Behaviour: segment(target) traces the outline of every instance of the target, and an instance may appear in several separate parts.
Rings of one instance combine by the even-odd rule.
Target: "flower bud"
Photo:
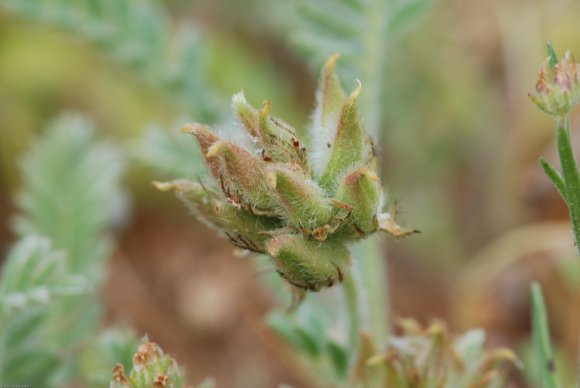
[[[290,223],[297,226],[302,229],[307,233],[330,222],[333,215],[333,208],[329,200],[322,189],[313,181],[304,176],[300,173],[289,170],[282,167],[277,167],[268,171],[268,182],[278,195],[279,203],[282,208],[284,215]]]
[[[276,268],[279,274],[290,283],[300,288],[317,291],[324,287],[330,287],[335,284],[342,281],[350,265],[350,255],[348,249],[341,243],[337,241],[329,241],[321,242],[310,240],[302,235],[294,234],[286,234],[274,237],[267,244],[267,251],[273,257]]]
[[[223,140],[213,143],[208,149],[206,155],[211,171],[215,171],[214,176],[218,181],[223,192],[227,199],[240,207],[247,208],[256,213],[267,213],[273,210],[274,206],[273,197],[273,193],[266,181],[264,164],[248,151],[230,141]]]
[[[530,98],[540,109],[549,114],[556,116],[563,116],[580,103],[580,68],[568,50],[559,62],[552,47],[548,44],[548,59],[542,64],[538,73],[538,79],[536,85],[536,91],[535,95],[529,94]]]
[[[179,199],[202,221],[224,233],[233,244],[237,247],[259,253],[266,253],[265,244],[270,237],[268,232],[282,226],[277,218],[258,216],[245,209],[241,209],[234,205],[220,198],[199,183],[185,180],[176,180],[169,182],[154,182],[155,186],[162,191],[173,190]]]
[[[133,357],[133,367],[128,376],[126,375],[123,365],[117,364],[113,369],[113,378],[110,384],[110,388],[128,388],[151,387],[157,388],[166,387],[180,387],[184,386],[184,378],[182,372],[173,358],[168,355],[164,354],[161,348],[155,343],[149,342],[145,338]]]
[[[155,185],[162,190],[174,190],[179,198],[189,206],[200,219],[223,232],[235,246],[254,252],[270,254],[279,273],[290,283],[300,288],[315,291],[341,281],[350,264],[350,256],[345,244],[367,236],[380,229],[397,236],[405,236],[416,231],[400,227],[390,213],[378,214],[382,200],[382,188],[376,173],[376,156],[372,139],[364,130],[357,108],[357,99],[361,89],[360,82],[349,97],[344,93],[335,72],[338,55],[334,55],[327,62],[323,70],[310,132],[313,141],[308,151],[291,126],[283,121],[270,115],[270,103],[266,101],[259,111],[246,101],[242,91],[232,97],[232,107],[239,125],[252,139],[253,145],[238,144],[230,140],[220,138],[207,126],[195,123],[182,129],[196,137],[211,173],[221,191],[205,184],[179,180]]]
[[[378,226],[377,221],[377,211],[380,205],[381,199],[381,191],[380,180],[376,174],[367,167],[356,167],[351,169],[344,175],[336,193],[336,198],[346,204],[350,205],[352,209],[347,221],[347,226],[350,226],[354,236],[363,237],[377,230]]]
[[[209,161],[206,156],[209,148],[216,142],[221,140],[221,138],[215,134],[209,126],[196,123],[192,123],[194,124],[189,124],[182,127],[181,130],[183,133],[187,133],[193,135],[197,141],[201,150],[202,154],[206,160],[210,171],[214,176],[218,175],[217,165],[209,163]]]
[[[261,141],[263,136],[259,127],[258,111],[246,101],[243,91],[240,91],[232,96],[232,108],[238,122],[241,126],[255,140]]]
[[[268,162],[275,162],[288,164],[295,169],[300,169],[307,173],[309,170],[309,166],[305,147],[298,139],[295,129],[281,119],[270,116],[271,102],[265,101],[261,110],[257,111],[246,101],[242,92],[234,95],[232,99],[232,105],[238,120],[242,126],[255,141],[263,161]]]
[[[195,123],[191,124],[187,124],[180,129],[183,133],[187,133],[191,134],[195,137],[199,144],[203,155],[207,155],[206,154],[210,146],[221,139],[220,137],[215,134],[209,126],[202,124]]]
[[[328,188],[332,188],[336,183],[337,178],[352,166],[361,163],[365,158],[363,154],[367,135],[362,126],[356,104],[357,99],[361,89],[360,82],[345,104],[341,108],[336,126],[335,138],[330,144],[331,152],[330,157],[320,181],[322,187]]]
[[[331,151],[331,146],[335,138],[336,126],[341,108],[346,101],[347,97],[341,86],[336,73],[336,64],[340,54],[333,54],[327,61],[322,71],[316,96],[316,104],[315,109],[312,115],[312,121],[309,130],[312,141],[311,159],[313,160],[313,169],[318,176],[322,175],[330,157]]]
[[[199,183],[183,179],[179,179],[168,182],[153,182],[154,186],[161,191],[174,191],[177,197],[203,222],[219,228],[223,224],[216,222],[218,219],[216,209],[221,205],[218,198],[211,192]]]
[[[315,111],[313,120],[324,127],[330,127],[336,123],[333,122],[337,113],[348,98],[341,85],[336,73],[336,65],[340,55],[336,52],[328,59],[323,68],[321,80],[316,97],[317,103],[317,107]]]

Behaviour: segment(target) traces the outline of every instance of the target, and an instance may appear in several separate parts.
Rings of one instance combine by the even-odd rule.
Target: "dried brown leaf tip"
[[[302,289],[315,291],[341,282],[350,268],[350,255],[346,245],[381,231],[397,236],[406,236],[416,231],[400,226],[395,220],[395,214],[384,211],[383,186],[378,176],[374,143],[364,129],[358,109],[358,97],[363,89],[358,81],[350,95],[344,92],[335,71],[338,55],[333,55],[324,66],[317,95],[317,102],[308,131],[308,142],[298,137],[298,132],[286,122],[272,115],[272,104],[266,100],[260,109],[251,106],[241,91],[232,97],[232,106],[238,129],[244,132],[245,141],[235,141],[218,136],[210,127],[200,124],[191,124],[184,127],[183,131],[192,135],[197,141],[213,180],[200,182],[181,180],[155,184],[160,190],[173,190],[200,219],[222,232],[236,247],[259,253],[269,253],[279,274],[291,284]]]
[[[125,370],[123,365],[118,363],[114,366],[113,371],[113,382],[118,385],[122,387],[129,386],[129,381],[126,375],[125,374]]]
[[[165,387],[180,388],[185,387],[184,377],[175,360],[170,356],[165,354],[157,344],[149,341],[145,338],[139,346],[133,357],[133,363],[132,368],[129,374],[125,374],[125,369],[122,364],[117,364],[113,369],[113,378],[110,384],[110,388],[138,388],[151,387],[160,388]]]
[[[548,43],[548,57],[539,69],[535,94],[529,94],[530,98],[540,109],[549,114],[559,117],[566,115],[571,110],[580,103],[580,69],[570,51],[567,51],[559,61],[552,46]]]

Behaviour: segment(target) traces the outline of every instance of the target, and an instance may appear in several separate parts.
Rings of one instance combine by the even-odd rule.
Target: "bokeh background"
[[[487,329],[492,344],[510,345],[525,355],[529,340],[529,282],[535,278],[543,283],[554,336],[564,367],[574,364],[580,326],[580,266],[575,257],[566,208],[539,167],[538,157],[556,160],[552,121],[529,101],[539,63],[545,59],[545,41],[552,41],[557,50],[580,53],[580,3],[569,0],[437,0],[389,45],[384,69],[384,98],[380,101],[383,171],[391,197],[399,203],[404,221],[422,232],[404,240],[385,239],[394,316],[414,317],[425,323],[440,317],[458,332],[475,326]],[[281,382],[308,387],[309,382],[291,350],[265,326],[262,319],[275,302],[253,262],[233,255],[231,246],[188,214],[173,197],[157,192],[149,183],[162,177],[135,152],[149,127],[176,132],[187,120],[210,121],[224,125],[232,121],[228,107],[230,96],[242,88],[251,102],[258,106],[266,98],[272,101],[274,113],[298,128],[304,128],[313,105],[317,78],[316,66],[291,38],[301,33],[292,2],[219,0],[207,1],[168,0],[162,4],[171,26],[189,25],[185,32],[200,42],[195,88],[204,88],[202,106],[214,104],[224,114],[218,116],[202,111],[181,120],[171,91],[160,93],[155,82],[143,82],[135,67],[127,66],[127,61],[102,54],[102,49],[60,25],[24,16],[0,7],[0,257],[4,257],[15,238],[9,225],[16,211],[12,201],[21,184],[19,160],[50,121],[64,111],[81,113],[94,122],[98,137],[119,145],[131,161],[124,179],[127,207],[115,228],[116,250],[108,265],[108,276],[103,291],[107,322],[123,322],[156,341],[184,365],[193,381],[214,375],[220,386],[269,387]],[[572,116],[572,130],[580,127],[577,114]],[[184,136],[183,143],[195,145]]]

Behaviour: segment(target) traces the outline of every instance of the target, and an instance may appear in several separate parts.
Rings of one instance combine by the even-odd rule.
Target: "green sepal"
[[[335,195],[338,200],[352,207],[350,215],[345,223],[352,235],[362,237],[376,231],[378,227],[376,218],[381,199],[381,185],[380,180],[376,174],[367,167],[354,167],[347,171],[342,178]]]
[[[329,223],[333,215],[333,207],[322,189],[313,180],[309,179],[300,172],[294,172],[282,166],[272,168],[268,172],[268,182],[278,195],[281,211],[290,223],[298,227],[308,234],[315,229],[323,226]]]
[[[195,214],[198,219],[223,232],[235,246],[255,252],[266,253],[265,244],[270,237],[269,231],[280,227],[280,220],[276,218],[259,216],[237,206],[225,200],[199,183],[186,180],[176,180],[169,182],[154,182],[155,186],[162,191],[173,190],[178,198]]]
[[[336,184],[336,179],[349,168],[354,165],[362,163],[366,158],[364,152],[368,136],[364,130],[359,115],[356,103],[361,87],[360,82],[348,100],[341,108],[338,121],[336,125],[336,135],[331,145],[331,155],[320,181],[322,187],[330,189]]]
[[[192,124],[187,124],[181,128],[181,132],[190,134],[196,139],[199,146],[202,154],[208,166],[210,171],[214,177],[220,174],[216,165],[210,163],[206,155],[210,147],[215,143],[222,140],[219,136],[214,133],[212,129],[208,126],[203,124],[194,123]]]
[[[321,176],[330,157],[332,143],[334,142],[336,126],[342,106],[344,105],[348,98],[341,85],[336,73],[336,64],[339,58],[339,54],[334,54],[327,60],[321,73],[318,88],[316,94],[316,105],[311,117],[311,123],[309,130],[312,143],[312,149],[313,169]]]
[[[222,140],[214,143],[207,151],[206,158],[212,173],[218,182],[222,191],[228,200],[235,204],[258,214],[270,214],[274,208],[274,194],[266,181],[265,164],[251,153],[231,141]]]
[[[255,145],[260,154],[263,161],[268,162],[286,163],[301,169],[307,174],[309,167],[305,146],[298,139],[295,129],[281,119],[270,116],[271,105],[269,101],[265,101],[261,110],[259,111],[252,107],[246,100],[242,91],[233,96],[232,101],[232,105],[238,121],[255,142]]]
[[[193,123],[185,125],[181,128],[181,133],[187,133],[193,135],[196,139],[204,156],[206,155],[210,146],[222,139],[217,135],[216,135],[210,127],[206,125],[197,123]]]
[[[347,99],[347,97],[341,85],[336,72],[336,65],[340,55],[335,53],[328,59],[323,68],[319,85],[316,97],[317,103],[314,115],[313,120],[323,127],[328,128],[332,127],[334,119]]]
[[[260,132],[258,116],[258,111],[246,101],[243,91],[240,91],[232,96],[232,107],[237,121],[246,132],[254,139],[261,140],[262,136]]]
[[[554,48],[551,42],[547,42],[546,46],[548,57],[548,63],[551,68],[553,68],[558,62],[558,58]]]
[[[191,124],[183,127],[181,132],[190,133],[196,138],[211,173],[219,184],[222,191],[227,199],[238,206],[260,214],[270,214],[273,207],[273,193],[265,180],[265,163],[249,152],[231,141],[224,140],[215,134],[209,126],[198,124]]]
[[[342,281],[350,265],[350,253],[344,244],[338,241],[327,241],[321,242],[309,239],[301,234],[284,234],[272,238],[267,244],[267,251],[272,256],[278,273],[290,283],[300,288],[317,291],[324,287],[330,287],[335,284]]]

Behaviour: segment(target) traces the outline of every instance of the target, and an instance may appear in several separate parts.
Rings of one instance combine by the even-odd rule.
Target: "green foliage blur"
[[[249,102],[258,106],[264,98],[271,99],[274,113],[302,131],[313,106],[318,69],[331,52],[343,53],[342,77],[347,85],[360,77],[364,90],[376,90],[364,97],[374,116],[368,123],[377,127],[384,179],[392,199],[400,203],[402,219],[422,232],[411,239],[387,243],[396,266],[421,272],[426,282],[411,285],[421,302],[414,307],[398,296],[411,292],[406,287],[394,293],[395,309],[401,313],[423,311],[424,320],[442,313],[458,327],[477,321],[453,316],[470,312],[453,306],[453,302],[480,286],[475,282],[465,287],[460,274],[484,268],[479,279],[493,278],[498,267],[514,268],[525,254],[515,249],[527,244],[506,243],[500,255],[486,255],[485,246],[521,228],[549,221],[566,221],[565,208],[537,165],[538,157],[554,147],[551,120],[532,105],[525,96],[533,87],[537,65],[544,57],[544,43],[551,40],[559,51],[580,52],[578,16],[580,5],[567,0],[413,1],[386,1],[399,17],[377,27],[382,35],[369,38],[349,8],[360,1],[321,1],[311,8],[293,2],[258,0],[79,1],[73,4],[55,0],[0,0],[0,257],[16,257],[32,266],[38,254],[51,258],[65,254],[71,265],[46,268],[46,276],[54,287],[41,295],[75,294],[76,301],[96,300],[94,287],[101,286],[104,257],[115,248],[112,239],[101,231],[123,227],[130,213],[163,207],[166,200],[152,191],[150,181],[181,176],[192,178],[205,174],[191,141],[179,133],[179,126],[188,121],[209,122],[231,133],[230,95],[243,89]],[[59,203],[75,190],[98,197],[100,191],[85,190],[94,186],[79,164],[78,176],[69,176],[67,166],[51,165],[38,154],[38,160],[24,158],[40,139],[64,145],[78,135],[81,155],[100,148],[85,168],[114,176],[99,188],[114,198],[96,198],[103,203],[88,215],[94,222],[76,234],[53,226],[52,221],[74,216],[87,209],[83,201],[63,216]],[[312,356],[331,355],[317,366],[333,380],[345,374],[346,355],[330,336],[319,335],[321,345],[274,314],[271,322],[294,341],[306,341]],[[45,194],[50,183],[63,190],[54,200],[54,214],[38,211],[34,199],[22,194],[22,187],[33,187]],[[367,54],[368,47],[348,43],[378,39],[380,68],[357,68],[357,59]],[[87,362],[103,373],[82,378],[104,384],[107,367],[87,353],[76,361],[80,370]],[[92,350],[106,337],[90,323],[78,325],[82,339],[93,338]],[[448,307],[433,311],[428,287],[438,287]],[[33,281],[12,285],[20,293],[15,303],[43,298],[26,292]],[[68,126],[77,119],[88,134],[69,135],[54,128]],[[319,332],[322,318],[305,311],[298,318]],[[51,172],[58,182],[42,182],[37,166],[66,170]],[[117,151],[128,168],[124,178],[127,194],[120,189],[121,160],[117,166]],[[74,314],[101,317],[100,304]],[[64,368],[52,377],[54,382],[63,381],[74,372]],[[32,233],[44,236],[23,240],[8,253],[16,239]],[[571,281],[566,295],[578,295],[578,280]],[[548,305],[560,295],[546,284]],[[566,349],[577,345],[567,344],[567,327],[559,337]],[[556,320],[567,322],[568,316],[555,307]],[[323,14],[349,21],[338,26]],[[58,336],[46,347],[53,352],[58,346]],[[558,260],[566,255],[561,243],[556,250]],[[1,315],[13,312],[12,306],[0,306]],[[53,353],[37,363],[55,363]],[[136,344],[130,335],[117,342]],[[542,242],[531,233],[527,241]],[[68,295],[59,308],[67,310]],[[577,272],[557,268],[568,276]],[[391,273],[396,289],[398,273]],[[130,357],[124,344],[124,362]],[[479,268],[482,256],[490,259]],[[112,162],[109,170],[97,168]],[[98,265],[91,269],[82,260]],[[90,6],[104,4],[97,12]],[[38,332],[55,328],[49,324]]]

